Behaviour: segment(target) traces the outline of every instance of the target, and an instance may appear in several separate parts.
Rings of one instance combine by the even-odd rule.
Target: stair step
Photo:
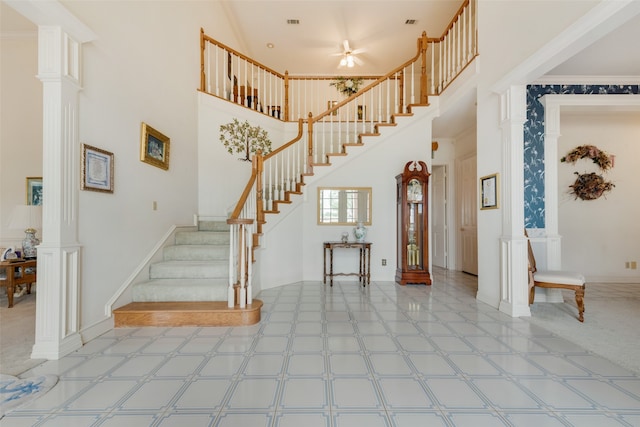
[[[176,233],[175,240],[176,245],[229,245],[230,234],[228,229],[225,231],[181,231]]]
[[[229,226],[226,221],[199,221],[198,226],[198,231],[216,231],[229,232]]]
[[[163,261],[150,265],[150,273],[149,277],[152,279],[169,279],[174,278],[195,279],[218,278],[228,278],[229,270],[229,265],[228,261],[211,260],[213,261]]]
[[[193,279],[173,278],[171,279],[154,279],[138,283],[132,286],[132,301],[136,302],[181,301],[222,301],[226,303],[228,292],[228,278],[200,279]]]
[[[165,261],[178,260],[209,261],[207,260],[228,260],[229,254],[229,249],[228,245],[178,245],[168,246],[163,249],[163,257]]]
[[[260,320],[261,308],[263,304],[261,300],[254,299],[251,304],[242,309],[238,307],[228,308],[225,301],[203,302],[134,302],[114,310],[114,320],[116,328],[129,327],[155,326],[166,327],[195,326],[243,326],[257,324]]]

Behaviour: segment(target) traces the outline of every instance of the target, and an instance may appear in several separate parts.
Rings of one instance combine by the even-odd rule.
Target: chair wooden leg
[[[535,293],[535,287],[533,286],[531,286],[529,290],[529,305],[530,305],[534,303]]]
[[[575,293],[575,297],[577,306],[578,307],[579,315],[578,319],[580,322],[584,322],[584,289],[577,289]]]

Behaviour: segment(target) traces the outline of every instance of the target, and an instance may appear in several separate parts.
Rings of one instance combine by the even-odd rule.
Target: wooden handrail
[[[267,160],[282,151],[283,151],[301,139],[303,135],[303,126],[304,120],[299,118],[298,123],[298,133],[296,137],[283,145],[272,151],[268,154],[264,156],[264,160]]]
[[[415,56],[386,74],[378,78],[374,81],[363,88],[324,112],[310,119],[316,122],[325,117],[331,114],[352,101],[352,100],[361,96],[365,93],[388,79],[392,79],[394,74],[401,72],[404,68],[417,61],[422,55],[425,62],[427,58],[423,56],[426,52],[426,46],[423,53],[423,46],[427,44],[426,32],[422,32],[422,37],[418,39],[418,50]],[[426,75],[426,64],[423,70]],[[427,104],[426,100],[423,104]],[[426,88],[425,90],[425,97],[426,95]]]
[[[274,70],[269,67],[254,60],[230,47],[224,44],[219,42],[212,38],[204,34],[203,29],[202,31],[203,41],[207,41],[224,49],[246,61],[263,69],[283,79],[284,79],[284,75]]]
[[[252,172],[250,177],[238,201],[234,210],[227,221],[228,224],[232,224],[231,223],[239,218],[243,208],[244,207],[253,186],[257,179],[258,170],[257,166],[257,162],[256,158],[258,158],[262,156],[260,151],[258,151],[252,160]]]

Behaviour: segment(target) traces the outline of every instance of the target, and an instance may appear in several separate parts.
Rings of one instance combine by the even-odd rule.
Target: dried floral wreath
[[[593,145],[583,145],[577,147],[571,151],[565,156],[561,158],[561,162],[565,162],[573,164],[579,160],[585,158],[589,158],[605,172],[613,166],[612,159],[610,155]]]
[[[568,186],[571,188],[570,193],[583,200],[594,200],[599,198],[606,192],[611,191],[616,185],[604,179],[603,176],[594,172],[581,174],[574,172],[577,178],[573,185]],[[606,171],[613,167],[613,160],[611,156],[605,152],[592,145],[584,145],[576,147],[565,156],[561,158],[561,162],[565,162],[573,164],[579,160],[585,158],[590,158],[602,171]]]
[[[612,182],[605,181],[603,177],[593,172],[589,173],[581,174],[574,172],[577,178],[573,185],[569,186],[572,190],[571,193],[575,195],[576,199],[579,198],[583,200],[594,200],[599,198],[606,192],[611,191],[615,186]]]

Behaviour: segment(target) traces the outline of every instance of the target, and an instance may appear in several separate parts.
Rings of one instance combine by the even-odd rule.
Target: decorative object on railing
[[[227,149],[230,154],[237,153],[244,153],[245,157],[238,159],[244,161],[250,161],[250,155],[260,150],[265,154],[271,152],[271,142],[268,137],[268,133],[259,126],[251,126],[248,121],[240,122],[234,118],[232,122],[220,126],[220,140]]]
[[[350,96],[357,93],[363,81],[363,78],[353,77],[339,77],[334,81],[330,85],[335,87],[340,93],[346,96]]]
[[[565,156],[561,158],[561,162],[565,162],[573,164],[581,159],[588,158],[592,159],[593,163],[597,165],[602,171],[606,171],[613,167],[613,156],[612,156],[593,145],[584,145],[576,147]]]
[[[575,195],[575,199],[579,198],[583,200],[596,200],[607,192],[612,190],[616,186],[612,183],[604,180],[603,176],[594,172],[582,174],[574,172],[577,178],[573,185],[569,186],[571,189],[570,193]]]

